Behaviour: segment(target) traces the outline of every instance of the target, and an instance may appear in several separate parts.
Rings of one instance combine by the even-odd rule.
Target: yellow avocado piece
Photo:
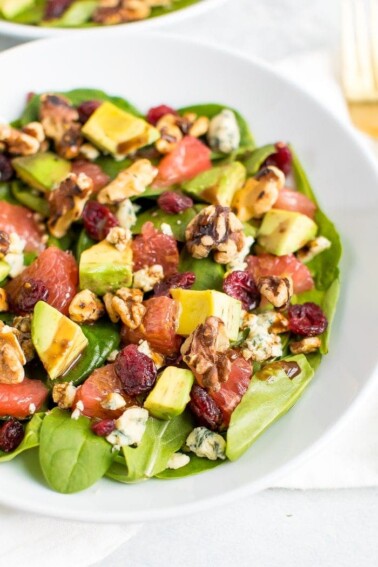
[[[171,295],[180,305],[179,323],[177,331],[178,335],[188,336],[201,324],[210,316],[215,316],[220,318],[225,325],[227,334],[230,340],[236,340],[238,336],[242,310],[241,302],[221,292],[213,290],[205,290],[201,291],[176,288],[170,290]]]
[[[126,155],[146,145],[151,144],[160,137],[159,131],[144,120],[133,115],[119,108],[115,105],[106,101],[99,106],[84,125],[82,129],[82,134],[96,146],[102,150],[115,156],[122,155]]]
[[[31,332],[33,344],[42,363],[50,377],[53,380],[61,376],[68,370],[88,344],[88,340],[83,333],[80,327],[53,307],[43,301],[39,301],[35,307],[32,322],[32,328]]]

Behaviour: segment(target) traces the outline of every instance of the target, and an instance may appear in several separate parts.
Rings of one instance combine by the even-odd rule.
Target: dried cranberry
[[[6,156],[4,154],[0,153],[0,182],[6,182],[10,180],[13,176],[14,172],[10,159]]]
[[[21,423],[17,419],[12,418],[4,423],[0,429],[0,448],[3,452],[8,453],[14,450],[19,446],[22,441],[24,437],[24,429]]]
[[[210,395],[202,388],[199,385],[195,384],[191,391],[191,399],[189,405],[189,407],[196,417],[199,424],[207,427],[212,430],[216,430],[222,422],[222,415],[220,409]]]
[[[177,115],[177,112],[172,108],[166,105],[159,105],[161,106],[154,107],[150,109],[149,110],[146,117],[148,122],[153,125],[155,126],[157,123],[164,115],[169,114]]]
[[[112,419],[103,419],[103,420],[93,423],[92,422],[91,428],[94,433],[98,436],[102,437],[106,437],[107,436],[113,432],[115,428],[115,421]]]
[[[74,0],[47,0],[45,8],[44,17],[45,20],[49,20],[57,18],[61,16]]]
[[[302,304],[291,305],[288,310],[289,328],[291,332],[301,335],[310,337],[319,335],[325,331],[328,325],[327,319],[321,308],[317,304],[310,302]]]
[[[190,197],[186,196],[179,192],[169,191],[164,191],[159,197],[157,202],[160,209],[167,213],[172,214],[177,214],[184,211],[189,208],[193,206],[193,201]]]
[[[271,165],[276,167],[280,169],[287,176],[291,171],[292,163],[292,154],[288,146],[283,142],[279,142],[275,144],[276,152],[272,154],[268,157],[264,163],[265,166]]]
[[[15,296],[9,298],[9,306],[11,311],[17,314],[23,314],[32,312],[36,303],[41,300],[46,301],[49,296],[49,291],[44,282],[38,279],[28,278],[22,285]]]
[[[89,100],[80,104],[77,108],[78,113],[80,122],[83,124],[87,121],[94,112],[102,103],[101,101],[95,100]]]
[[[125,393],[131,396],[135,396],[149,391],[155,384],[157,373],[156,367],[152,359],[143,353],[139,352],[137,345],[128,345],[118,354],[115,363],[115,371],[121,382]]]
[[[118,221],[114,214],[110,210],[109,208],[95,201],[89,201],[85,206],[82,217],[85,229],[89,237],[97,241],[105,239],[112,227],[118,226]]]
[[[258,307],[260,303],[261,297],[260,293],[254,280],[248,272],[242,271],[233,271],[223,280],[223,291],[232,297],[241,301],[244,309],[248,311],[252,310]]]
[[[155,285],[153,290],[155,296],[170,296],[169,291],[172,288],[177,288],[190,289],[194,284],[196,279],[196,275],[192,272],[185,272],[183,273],[177,273],[172,275],[165,278],[160,282]]]

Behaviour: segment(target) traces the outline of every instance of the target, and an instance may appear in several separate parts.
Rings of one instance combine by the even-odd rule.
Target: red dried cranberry
[[[167,213],[172,214],[177,214],[184,211],[189,208],[193,206],[193,201],[190,197],[186,196],[179,192],[169,191],[164,191],[159,197],[157,202],[160,209]]]
[[[110,210],[109,208],[95,201],[89,201],[85,206],[82,217],[85,229],[89,237],[96,241],[100,241],[106,238],[111,228],[119,225],[118,221],[114,214]]]
[[[103,437],[105,437],[109,435],[114,431],[115,427],[115,421],[112,419],[105,419],[94,423],[92,423],[91,428],[94,433],[98,436]]]
[[[11,161],[8,157],[1,153],[0,154],[0,182],[6,182],[10,180],[13,176],[14,172],[11,162]]]
[[[44,18],[45,20],[49,20],[54,19],[60,17],[73,1],[74,0],[47,0],[45,7]]]
[[[275,144],[276,152],[272,154],[268,157],[264,163],[265,167],[269,165],[274,166],[278,168],[287,176],[291,171],[292,163],[292,154],[288,146],[283,142],[279,142]]]
[[[131,396],[135,396],[150,391],[155,384],[157,373],[156,367],[153,361],[146,355],[138,351],[137,345],[128,345],[118,354],[115,363],[115,371],[117,375],[122,383],[125,393]]]
[[[233,271],[223,280],[223,291],[232,297],[241,301],[244,309],[248,311],[252,310],[258,307],[260,303],[261,296],[253,278],[248,272],[242,271]]]
[[[22,441],[24,437],[24,429],[22,425],[18,420],[12,418],[5,422],[0,429],[0,448],[3,452],[8,453],[14,450],[19,446]]]
[[[160,282],[155,285],[153,290],[155,296],[170,296],[169,291],[172,288],[177,288],[190,289],[195,282],[197,276],[192,272],[186,272],[174,274],[165,278]]]
[[[189,407],[196,417],[199,424],[207,427],[212,430],[216,430],[222,422],[222,415],[220,409],[210,395],[202,388],[199,385],[195,384],[191,391],[191,399],[189,405]]]
[[[309,337],[321,334],[325,331],[328,325],[327,319],[321,308],[317,304],[310,302],[302,304],[291,305],[288,310],[289,328],[293,333]]]
[[[22,285],[15,296],[9,299],[10,309],[13,313],[20,314],[31,313],[33,310],[36,303],[41,300],[46,301],[49,295],[49,291],[44,282],[38,279],[28,278]]]
[[[77,108],[78,113],[80,122],[83,124],[87,121],[94,112],[102,103],[101,101],[95,100],[89,100],[80,104]]]
[[[146,117],[148,122],[153,125],[155,126],[157,123],[164,115],[169,114],[177,115],[177,112],[172,108],[166,105],[160,105],[156,107],[152,107],[148,112]]]

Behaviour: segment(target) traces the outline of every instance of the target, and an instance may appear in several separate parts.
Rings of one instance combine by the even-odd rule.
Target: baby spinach
[[[81,417],[76,420],[72,419],[70,414],[55,407],[44,419],[40,432],[40,443],[39,456],[41,468],[47,483],[55,490],[61,493],[74,493],[85,489],[91,486],[105,474],[112,462],[112,447],[104,438],[97,436],[91,431],[89,418]]]
[[[196,290],[206,290],[213,289],[222,291],[223,280],[225,272],[224,266],[213,261],[210,257],[201,259],[193,258],[184,248],[180,254],[179,267],[179,272],[193,272],[196,276],[196,280],[191,289]]]
[[[125,468],[117,461],[109,471],[108,476],[122,482],[130,483],[153,477],[154,476],[166,469],[169,458],[182,446],[193,426],[190,417],[185,413],[166,421],[154,418],[150,416],[148,419],[146,429],[141,442],[139,446],[135,448],[129,447],[124,447],[123,451],[125,459]]]
[[[247,176],[252,176],[256,174],[260,169],[262,165],[268,157],[276,151],[274,144],[270,144],[263,146],[256,149],[246,157],[243,161],[247,171]]]
[[[120,341],[120,336],[118,328],[110,322],[105,321],[99,321],[92,325],[81,325],[81,329],[88,340],[88,345],[81,356],[78,361],[63,377],[58,380],[54,380],[54,383],[61,382],[73,382],[74,385],[79,385],[97,368],[103,365],[110,353],[118,348]]]
[[[83,252],[87,249],[96,244],[96,242],[90,238],[85,230],[86,229],[82,229],[76,244],[76,258],[78,262],[80,261],[80,257],[82,253]]]
[[[106,174],[112,179],[113,179],[122,171],[128,168],[132,164],[132,160],[127,158],[117,161],[111,156],[106,156],[102,155],[96,159],[95,162],[104,172]]]
[[[39,439],[40,431],[45,414],[43,413],[36,413],[28,423],[25,429],[25,434],[23,439],[21,443],[15,450],[10,453],[5,453],[0,450],[0,462],[5,462],[13,460],[17,456],[27,450],[37,447],[39,444]]]
[[[166,480],[173,479],[184,478],[184,477],[196,475],[205,471],[210,470],[224,463],[224,461],[220,460],[213,461],[205,458],[201,458],[191,453],[190,456],[190,462],[182,468],[176,469],[166,469],[156,475],[157,478]]]
[[[138,215],[136,224],[132,228],[133,234],[140,234],[143,225],[148,221],[152,222],[155,227],[160,231],[162,223],[167,224],[171,227],[174,238],[181,242],[185,242],[185,231],[188,224],[197,214],[202,207],[193,206],[187,209],[181,213],[177,214],[169,214],[160,209],[150,209]]]
[[[4,183],[0,183],[0,201],[4,201],[9,203],[12,204],[19,204],[19,203],[16,198],[15,198],[11,189],[11,185],[10,183],[2,182]]]
[[[46,199],[39,194],[28,187],[24,185],[17,181],[14,181],[11,186],[11,190],[13,195],[18,202],[23,205],[45,217],[49,216],[49,205]]]
[[[274,374],[267,379],[266,372],[262,369],[253,376],[247,391],[231,416],[230,424],[227,434],[226,456],[233,461],[237,459],[250,447],[260,434],[293,406],[305,389],[314,375],[314,371],[304,355],[288,356],[282,360],[295,362],[299,365],[301,370],[300,374],[293,378],[289,378],[283,369],[276,363],[278,367]]]

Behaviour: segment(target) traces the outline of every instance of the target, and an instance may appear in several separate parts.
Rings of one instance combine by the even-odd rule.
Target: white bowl
[[[189,6],[185,8],[156,17],[144,20],[111,26],[101,26],[90,28],[58,28],[19,24],[0,19],[0,35],[13,36],[25,39],[33,39],[47,37],[65,37],[69,34],[74,35],[82,34],[97,35],[104,37],[114,37],[114,35],[136,32],[141,32],[152,29],[156,29],[163,24],[174,24],[192,16],[199,16],[209,10],[219,6],[227,0],[199,0],[198,3]]]
[[[137,485],[123,485],[106,479],[85,492],[68,496],[52,492],[43,482],[36,463],[36,455],[31,453],[10,463],[0,465],[0,502],[22,509],[65,518],[104,522],[149,520],[189,513],[263,489],[323,444],[350,410],[371,379],[377,363],[377,330],[378,310],[376,288],[378,277],[376,258],[378,194],[378,178],[376,166],[351,129],[343,125],[318,103],[267,66],[239,55],[199,44],[151,33],[125,38],[110,38],[99,46],[96,37],[76,38],[34,42],[0,54],[0,77],[8,77],[0,93],[0,115],[10,119],[17,117],[24,105],[26,93],[89,87],[99,88],[127,98],[145,111],[152,105],[164,103],[178,107],[194,103],[214,101],[234,106],[246,117],[259,144],[285,139],[292,142],[304,164],[324,209],[336,223],[342,235],[345,250],[342,264],[343,286],[332,337],[330,354],[325,358],[312,383],[295,407],[265,433],[239,461],[227,464],[201,475],[173,481],[151,480]]]

